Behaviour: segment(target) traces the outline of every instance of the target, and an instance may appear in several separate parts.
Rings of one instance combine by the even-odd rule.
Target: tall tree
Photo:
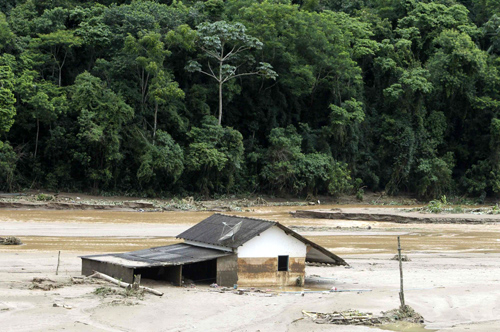
[[[269,63],[260,62],[258,66],[254,66],[254,59],[247,51],[254,49],[261,49],[263,44],[256,38],[251,36],[246,33],[246,27],[240,23],[229,23],[225,21],[219,21],[212,23],[205,22],[197,26],[199,36],[198,43],[207,61],[207,67],[204,71],[199,61],[191,60],[185,68],[191,72],[199,72],[215,79],[218,84],[219,112],[218,119],[218,124],[221,125],[223,109],[223,93],[222,88],[224,84],[233,79],[241,76],[258,75],[268,78],[276,79],[277,74]],[[238,70],[244,66],[248,67],[248,71]],[[214,68],[212,68],[211,62],[215,62]]]
[[[69,54],[72,48],[82,46],[82,39],[74,35],[73,31],[63,30],[58,30],[58,31],[45,34],[40,34],[39,37],[32,40],[31,47],[39,51],[39,52],[49,54],[52,64],[57,67],[57,73],[58,71],[57,80],[58,86],[61,87],[62,83],[62,70],[66,63]]]

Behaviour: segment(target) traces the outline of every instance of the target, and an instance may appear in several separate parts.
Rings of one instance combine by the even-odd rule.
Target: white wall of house
[[[238,257],[243,258],[276,257],[280,255],[287,255],[291,257],[305,257],[307,252],[306,244],[291,236],[286,234],[283,230],[275,226],[274,226],[261,233],[260,235],[253,238],[238,248]]]

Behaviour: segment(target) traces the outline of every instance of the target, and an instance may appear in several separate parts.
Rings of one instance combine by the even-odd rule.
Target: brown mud
[[[410,212],[393,208],[389,209],[371,208],[349,208],[343,209],[337,208],[334,209],[298,210],[292,213],[294,217],[301,218],[336,219],[337,220],[358,220],[399,223],[406,224],[412,223],[427,224],[479,224],[500,223],[500,215],[486,214],[464,214],[466,213],[454,214],[447,213],[439,214],[435,214],[415,212]]]
[[[106,197],[76,193],[29,191],[21,193],[0,193],[0,209],[31,209],[54,210],[81,210],[148,211],[210,211],[214,212],[247,211],[253,207],[268,206],[303,206],[326,205],[367,206],[374,205],[406,206],[410,205],[415,206],[419,203],[415,198],[405,196],[393,197],[378,193],[366,193],[364,203],[352,196],[347,195],[336,198],[327,196],[309,197],[305,199],[294,197],[279,198],[267,196],[246,196],[238,197],[234,196],[217,199],[202,200],[191,197],[166,199],[117,196]]]
[[[500,325],[496,314],[498,310],[500,258],[500,224],[416,224],[340,219],[295,218],[288,213],[298,208],[291,206],[256,206],[244,211],[230,212],[234,214],[278,221],[292,228],[347,260],[351,267],[306,266],[307,289],[372,290],[365,292],[321,292],[301,294],[285,293],[271,297],[247,296],[213,293],[203,289],[179,288],[153,282],[150,286],[166,293],[163,298],[150,297],[134,306],[113,304],[112,300],[92,295],[96,285],[76,285],[43,292],[27,289],[33,277],[49,277],[54,280],[59,249],[61,253],[60,276],[68,277],[81,274],[81,255],[104,252],[120,252],[171,244],[179,240],[174,237],[185,229],[209,216],[213,212],[131,212],[108,210],[0,210],[0,236],[18,236],[25,245],[0,247],[0,307],[3,327],[5,331],[87,330],[154,330],[159,326],[168,326],[175,330],[192,331],[200,330],[209,331],[243,330],[280,331],[332,331],[332,326],[312,324],[305,320],[297,321],[303,310],[324,312],[339,311],[351,308],[377,313],[395,307],[398,303],[399,275],[397,262],[390,260],[396,252],[396,234],[401,236],[403,251],[412,261],[404,263],[406,301],[426,318],[427,328],[461,331],[496,331]],[[393,330],[424,331],[417,326],[403,326],[396,324]],[[70,306],[72,310],[53,307],[54,302]],[[327,208],[346,208],[345,205],[321,205]],[[338,326],[334,331],[350,331],[354,329]],[[359,331],[370,331],[374,329],[355,327]]]
[[[12,247],[2,246],[0,251],[47,251],[60,250],[84,253],[117,252],[129,251],[175,243],[175,236],[192,225],[210,216],[213,212],[152,212],[148,213],[92,210],[85,211],[51,210],[0,210],[0,236],[17,236],[25,245]],[[401,235],[405,248],[411,252],[443,252],[500,253],[500,224],[402,224],[387,222],[301,218],[293,218],[288,212],[297,208],[280,206],[278,207],[256,207],[250,212],[234,212],[233,214],[277,221],[297,231],[302,235],[340,255],[348,254],[395,253],[395,236]]]

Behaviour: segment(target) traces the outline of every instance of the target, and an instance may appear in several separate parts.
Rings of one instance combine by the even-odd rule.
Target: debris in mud
[[[55,303],[54,302],[53,307],[61,307],[67,309],[72,309],[73,307],[69,305],[63,304]]]
[[[278,296],[277,292],[270,289],[263,290],[252,287],[250,288],[245,288],[237,289],[237,290],[233,288],[227,287],[216,286],[215,289],[208,289],[207,291],[211,292],[224,293],[232,293],[238,295],[248,295],[266,297],[271,297]],[[212,287],[213,284],[209,286]]]
[[[19,238],[15,237],[8,237],[4,238],[0,237],[0,245],[21,245],[23,244],[21,240]]]
[[[71,283],[74,284],[83,284],[87,283],[94,284],[105,284],[106,282],[106,281],[98,279],[91,278],[85,277],[75,276],[77,277],[71,277]]]
[[[109,303],[109,305],[114,306],[133,306],[141,304],[138,302],[125,299],[121,299],[119,300],[114,300]]]
[[[399,321],[404,321],[412,323],[424,323],[424,318],[408,305],[407,306],[406,304],[404,309],[400,308],[391,310],[390,311],[382,312],[383,316],[390,320],[390,322]]]
[[[401,261],[406,262],[408,262],[412,260],[406,255],[401,255]],[[399,257],[398,255],[394,255],[391,259],[392,260],[399,261]]]
[[[429,202],[426,206],[409,209],[403,210],[409,212],[418,212],[426,214],[439,214],[443,213],[450,214],[469,214],[482,215],[486,214],[491,215],[496,215],[500,214],[500,206],[497,204],[493,206],[471,208],[463,207],[460,205],[451,205],[445,200],[434,200]]]
[[[320,324],[352,325],[374,326],[392,323],[399,321],[403,321],[411,323],[423,323],[424,321],[423,317],[412,308],[410,306],[406,305],[404,309],[400,308],[384,312],[383,311],[381,316],[375,316],[371,313],[364,313],[351,309],[343,311],[328,313],[311,312],[304,310],[302,311],[303,315],[312,319],[315,323]]]
[[[134,276],[134,283],[130,284],[114,278],[103,273],[98,272],[93,270],[94,273],[86,278],[96,278],[104,280],[112,283],[126,289],[127,292],[135,291],[139,292],[140,291],[147,292],[161,297],[164,293],[158,291],[154,289],[148,287],[140,286],[141,274]]]
[[[112,296],[116,295],[125,298],[136,298],[140,300],[143,300],[145,291],[142,289],[136,289],[128,288],[123,290],[118,288],[110,287],[97,287],[93,292],[93,294],[98,295],[103,298]]]
[[[252,210],[247,208],[258,206],[304,206],[308,203],[301,201],[269,202],[259,196],[254,199],[250,198],[236,198],[236,197],[216,199],[202,201],[192,196],[189,196],[181,199],[176,197],[169,199],[160,198],[152,199],[116,199],[98,196],[77,197],[71,194],[62,195],[58,194],[51,195],[40,193],[24,193],[15,195],[0,195],[0,209],[4,208],[15,209],[44,209],[67,210],[133,210],[141,212],[184,211],[213,211],[217,212],[242,211],[250,212]]]
[[[53,289],[60,288],[65,286],[65,284],[52,280],[48,278],[40,277],[34,277],[32,281],[32,283],[29,288],[32,289],[40,289],[45,291],[49,291]]]
[[[339,226],[303,226],[291,225],[293,226],[289,226],[289,228],[295,231],[300,232],[308,232],[315,231],[313,232],[323,231],[327,231],[331,232],[332,231],[336,231],[340,229],[349,230],[360,230],[360,231],[368,229],[369,231],[371,228],[371,226],[363,227],[365,226],[343,226],[345,227]],[[289,213],[293,215],[292,211]]]
[[[306,266],[313,266],[322,267],[326,267],[337,266],[334,264],[326,263],[312,262],[306,262]]]
[[[266,200],[259,196],[260,197],[257,197],[254,203],[256,205],[262,205],[264,206],[268,204],[268,202]]]
[[[372,313],[363,313],[353,309],[345,311],[339,312],[326,313],[310,312],[304,310],[302,311],[303,315],[311,318],[315,323],[320,324],[352,325],[363,325],[372,326],[378,324],[382,324],[384,321],[377,317],[373,317]]]
[[[93,292],[93,294],[98,295],[102,297],[105,297],[111,295],[118,295],[121,293],[118,289],[109,287],[97,287]]]

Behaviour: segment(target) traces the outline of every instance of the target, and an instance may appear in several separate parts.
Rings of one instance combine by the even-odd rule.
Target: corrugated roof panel
[[[198,262],[205,261],[233,254],[232,253],[219,250],[199,247],[182,243],[172,245],[152,248],[124,253],[98,255],[82,256],[82,258],[98,261],[115,263],[121,260],[121,265],[132,268],[174,265],[180,265]],[[114,257],[113,262],[110,261],[110,257]]]
[[[215,214],[204,220],[177,236],[179,238],[190,241],[194,241],[221,246],[235,249],[243,244],[276,224],[276,222],[252,218]],[[230,231],[228,227],[223,228],[225,222],[229,227],[233,227],[240,222],[242,222],[241,228],[239,230],[233,237],[220,241],[223,231]]]

